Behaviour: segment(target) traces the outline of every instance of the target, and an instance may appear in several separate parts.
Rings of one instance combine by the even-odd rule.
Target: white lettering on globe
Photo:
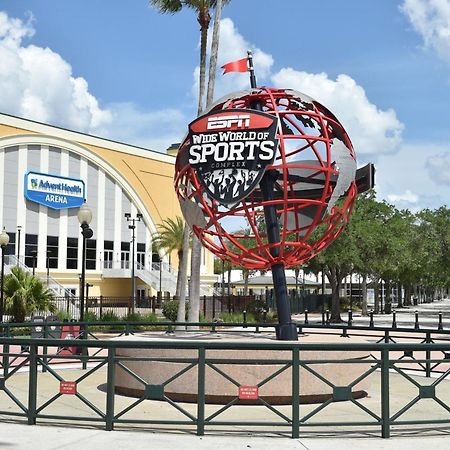
[[[212,156],[213,160],[218,162],[227,161],[255,160],[255,150],[259,148],[259,152],[258,157],[262,160],[271,160],[274,155],[274,141],[266,140],[261,142],[257,141],[236,142],[236,141],[229,142],[209,143],[191,145],[189,149],[189,164],[207,163],[207,156]],[[244,158],[243,153],[247,148],[249,151],[248,156]]]

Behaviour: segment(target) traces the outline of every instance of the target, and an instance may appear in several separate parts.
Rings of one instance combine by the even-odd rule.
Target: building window
[[[9,242],[7,246],[6,247],[4,254],[7,255],[15,255],[15,243],[16,233],[14,232],[7,232],[7,233],[9,237]],[[1,233],[1,229],[0,231]]]
[[[77,269],[78,265],[78,238],[67,238],[67,251],[66,268],[69,269]]]
[[[121,268],[124,269],[129,269],[130,267],[130,243],[128,242],[122,242],[121,245]]]
[[[145,243],[137,243],[137,258],[138,268],[145,268]]]
[[[109,269],[113,268],[113,241],[104,241],[104,251],[103,262],[103,266],[105,269]]]
[[[47,236],[47,265],[46,263],[47,268],[58,268],[58,243],[59,239],[58,236]]]
[[[94,239],[87,239],[86,242],[86,269],[95,270],[96,268],[96,240]]]
[[[38,235],[26,234],[25,239],[25,265],[32,268],[36,268],[37,258],[37,251],[38,247],[37,245],[38,239]]]

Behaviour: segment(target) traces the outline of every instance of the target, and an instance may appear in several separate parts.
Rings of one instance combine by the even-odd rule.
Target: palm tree
[[[11,268],[11,273],[5,276],[4,287],[4,292],[6,300],[6,313],[12,316],[14,322],[24,322],[25,317],[34,313],[56,312],[56,307],[54,303],[54,293],[48,288],[44,282],[37,277],[17,266]]]
[[[178,215],[175,220],[169,218],[165,220],[158,227],[159,234],[153,239],[153,245],[156,251],[160,251],[163,250],[168,253],[175,251],[177,252],[178,260],[178,274],[176,290],[176,295],[179,299],[180,291],[180,275],[182,271],[182,262],[185,251],[184,240],[184,222]]]
[[[198,115],[200,115],[203,109],[203,101],[205,89],[206,67],[206,57],[208,30],[211,18],[209,11],[216,6],[215,22],[213,36],[213,41],[210,65],[210,71],[208,94],[208,104],[212,102],[213,88],[215,81],[215,68],[217,59],[218,41],[219,37],[218,28],[220,21],[220,16],[223,2],[227,2],[230,0],[150,0],[150,4],[158,8],[159,12],[173,14],[182,10],[183,6],[193,9],[197,12],[197,20],[200,25],[201,38],[200,39],[200,69],[199,86],[198,109]],[[200,242],[194,234],[192,242],[191,263],[191,278],[189,322],[198,322],[199,316],[200,279],[201,257],[201,253],[202,247]],[[180,308],[184,299],[184,295],[185,285],[187,280],[187,251],[184,255],[186,261],[181,265],[186,268],[181,275],[180,286],[181,289]],[[186,223],[184,234],[184,241],[187,242],[190,230]],[[179,317],[185,317],[179,309]],[[211,72],[211,66],[214,66],[212,74]]]

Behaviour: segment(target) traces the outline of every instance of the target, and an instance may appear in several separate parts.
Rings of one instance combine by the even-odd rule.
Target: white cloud
[[[440,58],[450,63],[450,2],[447,0],[405,0],[400,9],[407,16],[416,32],[420,34],[426,47],[434,50]]]
[[[414,204],[418,202],[419,197],[408,189],[406,191],[400,194],[388,194],[387,197],[389,201],[395,203],[402,202],[407,203]]]
[[[46,122],[87,132],[93,132],[97,127],[107,124],[111,119],[111,112],[101,109],[96,99],[88,90],[88,84],[84,78],[72,76],[72,67],[59,55],[48,48],[37,47],[33,45],[23,46],[23,40],[33,35],[34,31],[30,20],[26,23],[18,19],[10,18],[4,12],[0,12],[0,60],[4,69],[0,71],[0,103],[2,111],[40,121]]]
[[[335,80],[330,79],[325,73],[313,74],[288,68],[283,68],[271,77],[276,86],[294,89],[311,96],[333,112],[343,125],[352,140],[357,155],[365,155],[374,158],[378,155],[396,151],[401,141],[401,136],[404,125],[398,120],[394,110],[390,109],[386,111],[381,110],[368,99],[363,88],[359,85],[350,76],[343,74],[339,75]]]
[[[132,144],[163,151],[172,143],[181,139],[187,120],[180,111],[171,109],[147,112],[130,103],[116,103],[101,107],[95,96],[89,92],[88,82],[84,78],[74,76],[71,65],[60,55],[48,48],[44,48],[33,45],[25,45],[24,40],[34,35],[33,20],[31,15],[27,23],[16,18],[10,18],[5,12],[0,12],[0,111],[6,113],[79,131],[98,135]]]
[[[230,73],[223,77],[221,66],[230,62],[241,59],[247,56],[247,50],[251,50],[253,54],[254,67],[258,78],[258,84],[267,79],[270,75],[272,66],[274,62],[273,58],[270,54],[266,53],[245,39],[236,28],[232,20],[228,18],[223,18],[220,24],[219,49],[218,56],[217,73],[214,98],[217,99],[228,93],[249,88],[249,73]],[[195,68],[193,75],[194,81],[192,91],[194,98],[198,97],[199,66]],[[211,27],[208,37],[209,43],[212,36]],[[205,79],[208,80],[208,72]],[[209,52],[207,60],[209,63]]]
[[[167,108],[163,110],[149,111],[144,111],[133,103],[116,103],[108,106],[112,117],[110,122],[104,127],[97,128],[97,132],[102,136],[107,136],[126,143],[149,148],[155,150],[164,152],[172,143],[179,142],[183,138],[183,133],[187,129],[186,125],[190,120],[179,110]]]
[[[435,179],[437,175],[427,170],[428,160],[435,155],[440,155],[446,152],[449,146],[419,142],[402,144],[398,152],[390,155],[382,155],[376,165],[375,188],[380,199],[387,199],[400,208],[408,208],[414,211],[424,208],[436,208],[449,203],[450,195],[450,184],[441,184],[439,189],[436,189]],[[415,198],[417,196],[416,203],[412,202]]]
[[[442,153],[429,157],[426,162],[426,167],[432,180],[439,184],[445,184],[450,186],[450,151]]]
[[[361,160],[375,159],[378,155],[395,152],[399,148],[403,126],[392,109],[382,111],[368,99],[363,88],[347,75],[343,74],[339,75],[336,80],[332,80],[324,73],[314,74],[295,70],[291,68],[283,68],[274,74],[272,68],[274,61],[271,55],[263,51],[247,41],[239,32],[231,19],[227,18],[221,20],[219,53],[218,58],[218,72],[215,93],[216,99],[227,93],[249,88],[249,73],[232,73],[222,76],[220,66],[226,63],[240,59],[246,56],[248,48],[253,51],[255,70],[258,80],[258,85],[273,84],[279,87],[294,89],[309,95],[331,110],[343,124],[352,139],[357,155],[362,156]],[[197,99],[198,91],[198,81],[199,67],[194,72],[193,96]]]

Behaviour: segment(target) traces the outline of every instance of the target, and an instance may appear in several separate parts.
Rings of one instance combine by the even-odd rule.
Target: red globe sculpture
[[[261,111],[277,118],[276,138],[278,142],[274,159],[265,169],[274,175],[274,185],[273,198],[268,200],[263,194],[260,185],[256,185],[249,195],[235,204],[223,204],[211,197],[189,160],[190,137],[186,137],[180,147],[176,162],[175,186],[182,210],[187,221],[204,246],[220,258],[238,266],[250,269],[268,270],[275,264],[282,264],[287,268],[303,264],[332,243],[341,232],[348,221],[357,193],[355,180],[356,164],[355,154],[350,139],[338,119],[325,107],[305,94],[288,89],[257,88],[227,95],[215,103],[208,113],[240,108],[252,110],[256,103]],[[264,217],[264,206],[275,205],[280,232],[279,242],[269,244]],[[272,250],[278,246],[278,253]]]

